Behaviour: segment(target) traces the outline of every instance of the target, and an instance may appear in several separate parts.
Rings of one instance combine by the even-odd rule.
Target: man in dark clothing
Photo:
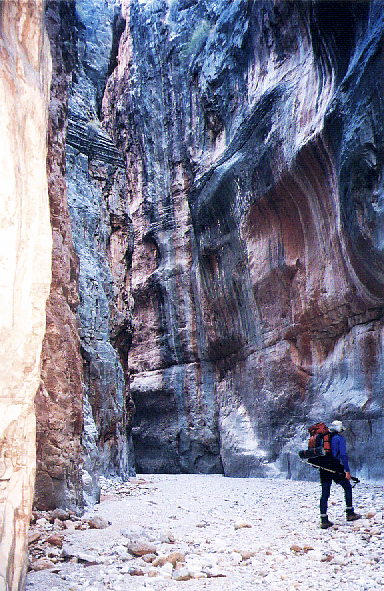
[[[346,517],[347,521],[354,521],[362,517],[361,515],[354,512],[352,501],[352,488],[350,482],[351,477],[346,450],[346,445],[345,438],[340,434],[345,430],[341,421],[334,420],[329,427],[332,434],[331,443],[331,449],[332,457],[329,458],[329,468],[340,473],[331,472],[324,469],[320,469],[320,478],[322,489],[322,493],[320,501],[321,527],[323,530],[330,527],[334,524],[328,520],[327,512],[328,500],[330,495],[331,485],[333,481],[342,486],[345,494],[346,510]]]

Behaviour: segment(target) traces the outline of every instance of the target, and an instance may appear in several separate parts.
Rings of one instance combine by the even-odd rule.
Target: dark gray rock
[[[85,0],[78,0],[76,4],[77,50],[77,64],[73,72],[69,100],[69,118],[66,155],[67,163],[68,206],[70,211],[74,244],[79,260],[79,285],[80,301],[78,313],[84,376],[84,430],[83,434],[84,462],[83,486],[85,499],[88,503],[97,502],[99,495],[97,479],[99,475],[125,477],[134,474],[129,425],[131,414],[126,358],[132,332],[131,307],[127,277],[129,270],[133,240],[132,229],[126,197],[126,180],[123,156],[102,126],[100,118],[102,97],[111,65],[116,57],[115,25],[121,14],[119,2],[96,3]]]
[[[130,178],[131,195],[143,196],[132,217],[136,239],[132,273],[136,328],[129,359],[132,376],[132,395],[137,409],[133,434],[138,465],[142,471],[222,470],[229,476],[287,475],[291,477],[309,477],[295,453],[306,441],[306,424],[341,417],[348,425],[347,435],[353,469],[364,469],[376,479],[384,458],[373,442],[382,440],[380,427],[383,415],[382,376],[383,289],[381,152],[383,148],[380,48],[384,29],[381,2],[325,2],[181,2],[131,2],[129,27],[122,39],[120,58],[132,43],[129,67],[117,69],[107,85],[108,129],[114,128],[114,139],[139,174]]]

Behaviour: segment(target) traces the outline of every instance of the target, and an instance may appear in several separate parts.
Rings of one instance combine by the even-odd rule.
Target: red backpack
[[[325,453],[331,453],[331,434],[327,426],[322,422],[309,426],[308,430],[310,434],[310,438],[308,442],[308,449],[314,451],[316,448],[323,447]]]

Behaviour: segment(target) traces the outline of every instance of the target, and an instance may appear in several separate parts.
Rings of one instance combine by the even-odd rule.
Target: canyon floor
[[[283,591],[306,590],[315,587],[330,591],[336,588],[350,591],[384,588],[384,502],[383,485],[359,483],[354,489],[354,507],[363,517],[358,521],[346,524],[342,488],[333,484],[328,515],[335,525],[327,530],[320,530],[318,511],[320,483],[286,480],[226,478],[218,475],[140,475],[125,483],[102,481],[102,500],[85,518],[99,517],[103,529],[70,529],[56,519],[54,525],[43,519],[35,527],[45,527],[52,535],[61,526],[62,548],[45,543],[45,556],[56,564],[50,569],[30,571],[27,580],[27,591],[99,591],[107,589],[114,591],[198,591],[209,590],[244,591],[261,589]]]

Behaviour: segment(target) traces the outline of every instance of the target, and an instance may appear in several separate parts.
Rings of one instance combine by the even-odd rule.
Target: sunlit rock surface
[[[137,466],[140,471],[221,471],[230,476],[271,475],[309,476],[306,468],[298,464],[296,451],[306,439],[305,425],[318,419],[342,418],[346,424],[353,469],[367,477],[382,478],[383,368],[382,348],[383,288],[381,155],[383,150],[382,63],[383,3],[292,2],[202,1],[145,2],[124,0],[123,15],[129,24],[121,39],[116,68],[109,79],[103,104],[105,121],[118,146],[127,154],[128,190],[135,237],[131,284],[135,301],[135,332],[130,353],[131,391],[136,407],[133,433]]]
[[[1,206],[0,243],[0,299],[1,303],[0,362],[1,369],[0,390],[0,588],[9,591],[17,591],[24,588],[26,566],[27,534],[32,504],[36,462],[35,445],[36,425],[34,407],[34,398],[40,382],[40,356],[45,327],[45,306],[50,287],[52,238],[50,224],[46,169],[46,137],[51,66],[49,44],[44,27],[43,2],[37,0],[32,3],[4,0],[0,7],[0,92],[1,100],[0,123],[0,184]]]

